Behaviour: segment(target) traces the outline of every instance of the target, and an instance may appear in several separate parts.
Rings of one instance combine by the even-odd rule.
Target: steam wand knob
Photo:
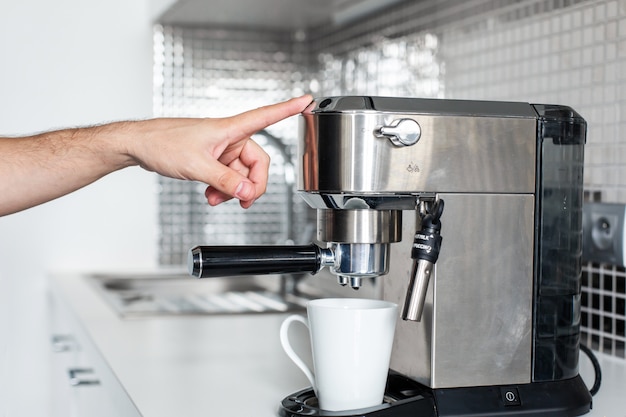
[[[443,200],[439,200],[432,205],[431,212],[422,216],[421,223],[421,230],[416,232],[412,249],[411,256],[414,260],[408,289],[404,305],[402,318],[405,320],[416,321],[421,321],[428,286],[433,267],[437,260],[439,255],[442,239],[440,234],[441,230],[441,225],[440,218],[443,212],[444,204]]]

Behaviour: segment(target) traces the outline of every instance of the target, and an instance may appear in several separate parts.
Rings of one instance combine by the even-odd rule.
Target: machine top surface
[[[323,113],[377,112],[448,115],[455,116],[496,117],[531,118],[535,119],[539,116],[530,103],[517,102],[483,101],[413,98],[358,96],[337,96],[335,97],[324,97],[316,98],[307,111],[318,114]]]

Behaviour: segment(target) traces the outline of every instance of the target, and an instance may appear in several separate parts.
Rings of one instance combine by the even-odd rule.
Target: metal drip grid
[[[147,277],[127,277],[103,275],[89,276],[91,282],[119,315],[125,318],[135,318],[157,316],[247,314],[282,313],[304,310],[311,296],[276,290],[270,285],[260,285],[247,277],[237,278],[215,278],[208,282],[200,282],[192,278],[183,276]],[[271,285],[282,277],[272,277],[265,280]]]

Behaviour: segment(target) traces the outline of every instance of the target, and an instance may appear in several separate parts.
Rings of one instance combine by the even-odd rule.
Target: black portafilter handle
[[[196,246],[189,251],[188,260],[188,269],[190,275],[200,278],[222,277],[246,275],[280,274],[308,272],[313,274],[319,271],[322,265],[322,250],[315,244],[297,246],[293,245],[277,246],[270,245],[260,246]]]

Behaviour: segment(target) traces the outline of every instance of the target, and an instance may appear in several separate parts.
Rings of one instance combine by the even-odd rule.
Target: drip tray
[[[103,297],[121,316],[126,318],[158,316],[242,314],[281,313],[305,310],[307,301],[315,297],[280,290],[286,287],[285,281],[293,278],[280,276],[211,278],[199,280],[184,274],[127,275],[105,274],[95,274],[87,277]]]
[[[327,411],[319,408],[317,397],[311,388],[302,390],[291,395],[282,400],[278,412],[279,417],[317,416],[322,417],[374,417],[409,416],[436,417],[434,398],[430,389],[394,371],[390,371],[388,378],[383,401],[381,405],[356,410],[336,411]]]

